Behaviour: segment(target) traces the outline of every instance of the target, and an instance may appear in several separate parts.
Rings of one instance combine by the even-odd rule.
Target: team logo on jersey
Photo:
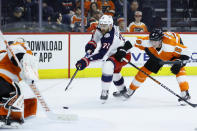
[[[138,44],[142,44],[142,41],[140,40],[136,40],[137,45]]]
[[[182,49],[177,47],[175,49],[176,52],[181,53],[182,51]]]
[[[110,33],[106,33],[104,37],[106,38],[110,37]]]

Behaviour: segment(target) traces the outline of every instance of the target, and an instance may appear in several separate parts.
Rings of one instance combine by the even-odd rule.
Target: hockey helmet
[[[158,29],[154,29],[150,32],[149,37],[149,39],[153,41],[158,41],[162,40],[163,36],[163,33],[161,29],[157,28]]]
[[[113,21],[112,16],[108,15],[103,15],[99,20],[99,25],[103,24],[112,25],[113,25]]]

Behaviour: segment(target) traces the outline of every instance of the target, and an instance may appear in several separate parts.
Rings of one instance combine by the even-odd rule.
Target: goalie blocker
[[[32,54],[32,53],[24,39],[20,38],[13,42],[10,46],[9,46],[12,52],[12,53],[9,50],[7,50],[6,45],[2,44],[0,48],[0,58],[1,56],[0,63],[0,91],[1,89],[0,96],[0,126],[5,125],[11,125],[14,123],[22,124],[24,122],[24,118],[26,118],[33,115],[36,115],[37,107],[37,100],[34,95],[32,98],[24,99],[26,94],[23,93],[23,90],[35,84],[38,80],[38,73],[37,69],[38,69],[37,63],[38,65],[38,61]],[[13,52],[19,61],[21,67],[19,67],[17,63],[13,57]]]

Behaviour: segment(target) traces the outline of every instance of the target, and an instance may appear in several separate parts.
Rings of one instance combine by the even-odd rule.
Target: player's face
[[[162,42],[160,41],[154,41],[150,40],[151,45],[155,48],[160,48],[162,44]]]
[[[105,24],[100,24],[100,28],[102,33],[103,34],[107,33],[109,30],[109,25]]]

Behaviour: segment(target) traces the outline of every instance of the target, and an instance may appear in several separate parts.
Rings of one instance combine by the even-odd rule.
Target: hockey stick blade
[[[77,121],[78,120],[78,116],[75,114],[56,114],[52,112],[48,112],[46,113],[48,118],[53,121],[60,121],[58,122],[67,121]]]

